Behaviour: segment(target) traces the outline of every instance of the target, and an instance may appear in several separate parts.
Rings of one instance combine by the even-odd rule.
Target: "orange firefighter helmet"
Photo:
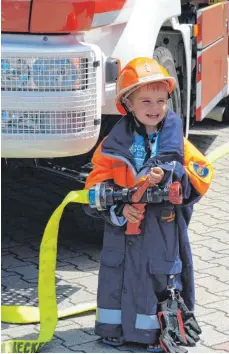
[[[176,82],[175,78],[171,77],[166,69],[161,65],[154,59],[146,57],[140,57],[134,59],[127,64],[122,70],[118,78],[116,86],[116,106],[118,110],[122,115],[127,113],[123,105],[123,99],[126,98],[140,86],[151,83],[156,82],[165,82],[168,86],[168,91],[170,95],[175,88]]]

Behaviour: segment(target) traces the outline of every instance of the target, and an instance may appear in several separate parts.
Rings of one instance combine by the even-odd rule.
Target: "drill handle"
[[[137,190],[132,196],[132,202],[137,203],[140,201],[143,195],[147,189],[151,186],[153,185],[151,183],[148,176],[147,178],[144,182]]]
[[[182,187],[180,182],[174,182],[169,186],[168,197],[169,201],[173,204],[178,204],[176,205],[182,204],[183,200],[182,191]],[[128,235],[138,235],[141,233],[140,224],[144,217],[145,207],[146,207],[146,203],[142,203],[144,204],[134,204],[134,207],[140,211],[142,215],[138,223],[132,223],[128,221],[126,230],[125,234]],[[132,201],[135,202],[139,202],[142,197],[145,191],[149,186],[149,180],[147,179],[142,186],[138,189],[132,197]],[[140,188],[141,188],[141,190],[139,194],[138,192]]]
[[[140,222],[135,223],[127,222],[127,226],[125,234],[128,235],[137,235],[141,233],[140,225],[143,218],[144,218],[145,206],[147,204],[134,204],[134,207],[140,211],[141,213],[141,217],[139,221]],[[151,183],[148,176],[148,178],[145,181],[137,190],[134,194],[133,194],[131,199],[133,203],[138,203],[141,199],[147,188],[151,186]]]
[[[139,222],[135,223],[127,222],[127,225],[125,233],[127,235],[137,235],[141,233],[141,230],[139,226],[140,226],[141,222],[144,217],[145,208],[146,204],[134,204],[134,208],[138,209],[142,214],[140,219]]]
[[[176,181],[177,182],[173,182],[169,187],[169,200],[172,204],[179,205],[183,203],[183,199],[182,186],[180,182]]]

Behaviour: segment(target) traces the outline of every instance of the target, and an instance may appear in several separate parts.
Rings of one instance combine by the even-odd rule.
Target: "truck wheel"
[[[161,47],[159,47],[155,49],[153,57],[155,59],[162,65],[166,68],[170,75],[176,79],[176,87],[169,100],[168,104],[168,108],[173,111],[177,113],[180,117],[182,116],[181,103],[181,99],[179,83],[176,70],[175,65],[172,54],[171,53],[167,48]]]
[[[224,124],[227,124],[228,126],[229,122],[229,103],[228,103],[224,111],[223,116],[223,120],[222,120]]]

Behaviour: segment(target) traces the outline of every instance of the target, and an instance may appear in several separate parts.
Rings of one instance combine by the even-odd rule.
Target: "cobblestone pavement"
[[[196,313],[203,330],[200,343],[194,348],[190,348],[189,353],[204,352],[229,352],[229,195],[229,155],[215,163],[215,178],[210,191],[195,208],[195,212],[189,230],[194,258],[196,289]],[[52,197],[49,184],[47,180],[48,176],[37,172],[32,173],[26,169],[9,172],[3,172],[2,225],[2,302],[9,304],[24,304],[37,305],[37,286],[38,250],[42,232],[49,216],[65,194],[71,189],[77,189],[71,182],[55,179]],[[61,227],[56,275],[58,304],[61,308],[71,306],[78,303],[91,301],[96,299],[97,278],[99,263],[99,254],[101,247],[101,231],[94,229],[89,230],[85,223],[82,227],[83,217],[82,210],[69,207],[65,214]],[[102,344],[97,336],[92,332],[95,318],[94,312],[86,316],[74,317],[59,321],[53,340],[43,348],[42,352],[140,352],[145,352],[144,347],[133,345],[126,345],[117,349],[112,349]],[[190,139],[206,154],[223,143],[228,142],[229,134],[229,128],[216,122],[206,121],[191,129]],[[16,325],[2,324],[2,339],[19,338],[33,339],[37,337],[39,329],[39,325]],[[40,205],[41,200],[47,202]],[[72,218],[77,213],[78,218]]]

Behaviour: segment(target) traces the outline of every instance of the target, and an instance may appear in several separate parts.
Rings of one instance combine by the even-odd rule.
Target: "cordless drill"
[[[182,190],[180,182],[174,182],[167,186],[161,187],[157,186],[159,185],[151,186],[151,185],[148,177],[143,184],[138,187],[128,188],[124,187],[124,188],[104,182],[97,184],[89,190],[89,203],[90,207],[95,208],[100,211],[105,210],[109,207],[118,204],[133,204],[143,215],[145,208],[146,204],[150,204],[161,203],[164,201],[168,201],[172,204],[182,204],[183,197],[182,196]],[[140,234],[141,230],[139,226],[140,226],[141,220],[137,223],[127,222],[126,235],[135,235]]]

